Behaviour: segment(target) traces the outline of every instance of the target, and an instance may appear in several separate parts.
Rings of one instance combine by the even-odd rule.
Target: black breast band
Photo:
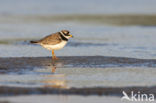
[[[69,40],[66,38],[59,32],[60,35],[62,40],[67,41]]]

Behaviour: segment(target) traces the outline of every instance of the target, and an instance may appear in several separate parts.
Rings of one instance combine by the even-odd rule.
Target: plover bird
[[[34,41],[30,41],[30,43],[37,44],[38,44],[47,49],[52,51],[52,59],[58,59],[55,54],[54,51],[54,50],[58,50],[64,47],[67,43],[69,38],[73,37],[68,30],[62,30],[62,31],[54,33],[51,34],[47,36],[40,40]]]

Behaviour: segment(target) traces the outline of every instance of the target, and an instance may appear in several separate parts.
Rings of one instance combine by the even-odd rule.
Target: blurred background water
[[[65,48],[56,52],[56,55],[63,56],[81,56],[85,55],[91,56],[95,55],[112,56],[130,57],[145,58],[156,58],[156,43],[155,39],[156,27],[155,29],[156,21],[155,17],[156,11],[155,0],[84,0],[66,0],[68,1],[60,0],[2,0],[0,2],[0,57],[5,57],[42,56],[49,56],[52,54],[48,51],[39,46],[29,44],[29,40],[39,39],[51,33],[54,33],[63,29],[66,29],[71,31],[75,38],[71,39]]]
[[[60,0],[26,0],[28,1],[22,0],[16,0],[12,1],[8,0],[1,0],[0,7],[1,5],[1,9],[0,12],[6,14],[22,14],[26,15],[31,14],[36,15],[45,14],[43,15],[52,14],[67,14],[72,13],[87,14],[85,13],[95,14],[99,13],[104,14],[117,14],[126,13],[144,14],[146,13],[151,14],[156,13],[155,8],[156,8],[155,5],[156,1],[154,0],[84,0],[66,0],[68,1]]]
[[[51,56],[51,51],[46,50],[38,45],[33,45],[28,42],[31,40],[36,40],[41,38],[51,33],[54,33],[64,29],[70,30],[74,37],[75,38],[70,39],[66,47],[61,50],[55,52],[57,56],[106,56],[125,57],[147,59],[156,59],[156,12],[156,0],[65,0],[0,0],[0,57],[30,57]],[[135,67],[126,67],[127,65],[125,63],[125,67],[121,67],[118,63],[119,67],[101,68],[96,67],[90,68],[89,67],[83,68],[77,68],[71,67],[67,65],[66,68],[62,67],[57,69],[55,75],[50,73],[51,69],[42,68],[38,68],[30,69],[25,70],[21,69],[22,75],[15,72],[11,73],[1,73],[0,77],[0,85],[6,86],[35,87],[46,86],[46,84],[55,84],[60,85],[64,88],[71,87],[81,87],[104,86],[148,86],[155,85],[155,68],[150,68],[141,66]],[[115,59],[120,61],[120,59]]]

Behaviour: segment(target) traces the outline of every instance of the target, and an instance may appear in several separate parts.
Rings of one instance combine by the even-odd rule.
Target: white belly
[[[49,50],[58,50],[64,47],[67,43],[67,41],[62,41],[61,43],[54,45],[42,45],[43,47]]]

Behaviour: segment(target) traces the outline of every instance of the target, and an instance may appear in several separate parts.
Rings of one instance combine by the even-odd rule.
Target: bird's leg
[[[52,50],[52,61],[54,58],[54,50]]]
[[[55,73],[56,68],[55,61],[55,57],[54,50],[52,50],[52,73]]]
[[[53,49],[52,51],[52,59],[56,59],[57,60],[58,59],[55,54]]]
[[[58,60],[58,59],[55,54],[54,52],[54,59]]]
[[[52,60],[56,59],[55,58],[54,50],[52,50]]]

